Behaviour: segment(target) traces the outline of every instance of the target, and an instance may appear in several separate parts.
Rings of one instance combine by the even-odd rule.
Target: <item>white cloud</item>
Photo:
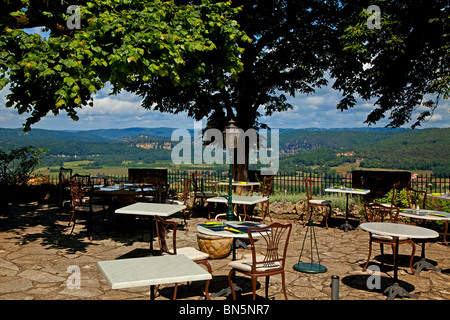
[[[51,113],[31,128],[38,128],[58,130],[83,130],[105,128],[154,127],[193,128],[194,120],[188,117],[187,113],[173,114],[145,109],[141,105],[141,98],[129,92],[122,92],[116,95],[109,95],[111,87],[107,86],[94,95],[94,107],[87,107],[77,110],[80,121],[73,121],[64,113],[54,117]],[[359,127],[367,127],[364,121],[374,106],[372,101],[361,101],[353,108],[342,112],[336,109],[336,105],[341,98],[340,94],[329,86],[318,89],[315,94],[297,96],[288,98],[288,102],[293,106],[292,110],[274,114],[268,117],[262,117],[258,120],[272,128],[309,128],[313,127],[328,128]],[[7,128],[21,128],[28,114],[19,115],[15,109],[5,108],[7,89],[3,89],[0,93],[0,127]],[[450,101],[443,100],[435,111],[433,117],[426,122],[422,124],[421,128],[434,127],[450,127]],[[384,127],[389,120],[381,120],[375,127]],[[263,113],[262,106],[258,110]],[[413,115],[413,121],[417,115]]]

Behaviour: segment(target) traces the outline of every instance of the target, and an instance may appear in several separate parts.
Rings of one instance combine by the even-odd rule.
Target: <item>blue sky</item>
[[[177,115],[144,109],[138,96],[127,92],[112,96],[108,94],[109,90],[105,88],[95,94],[93,107],[86,106],[78,111],[80,121],[73,121],[65,113],[55,116],[50,113],[31,128],[37,128],[55,130],[82,130],[139,127],[149,127],[193,128],[195,122],[185,114],[177,114]],[[361,101],[355,108],[342,112],[335,108],[342,95],[328,86],[317,90],[313,95],[299,95],[289,98],[289,102],[293,106],[292,110],[274,114],[269,117],[263,117],[258,120],[272,128],[334,128],[367,127],[364,123],[367,116],[374,107],[373,102]],[[5,107],[7,88],[0,91],[0,128],[21,128],[27,116],[26,114],[19,115],[15,109]],[[437,127],[439,128],[450,127],[450,100],[441,100],[439,105],[430,119],[421,126],[421,128]],[[382,127],[386,125],[387,121],[380,121],[375,127]],[[34,32],[39,30],[30,29]],[[417,112],[421,111],[420,107]]]
[[[94,98],[94,107],[87,106],[78,111],[80,121],[73,121],[64,112],[57,117],[50,113],[32,128],[37,128],[55,130],[82,130],[139,127],[149,127],[193,128],[194,120],[183,114],[177,115],[144,109],[141,105],[141,101],[139,97],[127,92],[112,96],[105,89],[98,92]],[[327,86],[310,95],[299,95],[288,100],[293,106],[293,110],[277,113],[269,117],[262,117],[259,121],[267,124],[272,128],[333,128],[366,127],[364,121],[369,113],[374,108],[373,103],[362,101],[355,108],[342,112],[337,110],[336,105],[340,98],[340,93]],[[19,115],[15,109],[5,107],[5,95],[8,89],[3,89],[0,93],[0,128],[21,128],[26,118],[26,114]],[[421,128],[438,127],[450,127],[450,101],[442,99],[434,114]],[[381,121],[376,127],[383,127],[387,121]]]

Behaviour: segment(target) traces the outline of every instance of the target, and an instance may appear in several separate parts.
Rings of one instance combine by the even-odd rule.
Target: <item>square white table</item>
[[[169,255],[139,258],[122,259],[98,262],[98,267],[112,289],[119,289],[143,286],[150,286],[151,290],[151,299],[154,300],[154,288],[156,285],[205,280],[212,280],[212,275],[190,259],[184,255]],[[206,295],[208,298],[208,291]]]
[[[232,194],[232,204],[239,204],[244,205],[244,222],[246,219],[246,205],[253,205],[267,201],[268,201],[268,197],[256,196],[246,196]],[[207,202],[216,203],[221,203],[228,204],[228,195],[223,195],[225,196],[219,196],[207,199]],[[234,213],[239,217],[236,212]]]
[[[396,241],[395,251],[394,272],[394,284],[386,289],[385,292],[388,293],[388,300],[394,299],[396,295],[404,296],[402,295],[412,296],[405,290],[398,285],[398,259],[399,241],[399,237],[403,237],[415,239],[427,239],[436,238],[440,235],[436,231],[421,227],[410,225],[396,223],[376,222],[369,222],[367,223],[362,223],[360,226],[361,229],[370,233],[374,233],[378,235],[384,235],[394,237]]]
[[[140,215],[149,216],[150,220],[150,254],[154,253],[153,252],[153,216],[157,215],[158,216],[167,217],[181,211],[187,207],[185,205],[154,203],[138,202],[121,208],[116,210],[115,213],[120,214]]]
[[[371,192],[370,191],[369,189],[349,188],[343,187],[345,188],[337,188],[331,187],[325,189],[325,192],[346,193],[346,219],[344,224],[340,226],[340,229],[343,229],[346,233],[349,229],[350,230],[354,228],[348,223],[348,212],[349,214],[348,204],[349,194],[365,195]]]

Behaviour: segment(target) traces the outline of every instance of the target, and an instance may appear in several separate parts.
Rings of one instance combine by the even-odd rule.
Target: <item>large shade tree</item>
[[[189,85],[196,82],[204,72],[205,64],[211,53],[224,57],[208,67],[227,73],[227,77],[240,71],[243,67],[238,56],[241,50],[235,42],[245,35],[240,32],[233,18],[237,11],[229,3],[202,1],[197,4],[178,4],[173,1],[146,0],[77,0],[77,7],[70,6],[73,1],[63,0],[2,0],[2,9],[0,13],[0,90],[8,85],[7,106],[29,115],[24,125],[25,131],[50,112],[56,115],[64,111],[74,120],[78,120],[77,109],[92,104],[92,95],[110,82],[113,94],[129,89],[134,82],[148,83],[158,79],[164,79],[173,87]],[[42,28],[50,35],[46,38],[37,33],[23,31],[35,27]]]
[[[76,109],[89,103],[92,93],[111,81],[114,91],[129,90],[142,96],[144,107],[172,113],[183,112],[198,120],[208,118],[208,127],[222,128],[231,117],[241,129],[264,128],[261,117],[291,109],[287,96],[312,93],[333,78],[333,87],[342,92],[343,98],[336,107],[342,110],[357,107],[357,99],[375,100],[374,110],[366,117],[369,125],[389,116],[389,126],[396,127],[409,123],[418,106],[429,108],[413,120],[413,127],[420,125],[432,112],[438,100],[449,96],[449,1],[439,0],[396,1],[392,0],[319,0],[236,0],[229,3],[179,0],[167,1],[122,1],[104,0],[80,1],[82,24],[81,30],[68,30],[64,27],[67,16],[58,1],[24,1],[22,7],[11,5],[1,13],[2,25],[0,67],[3,72],[2,87],[9,81],[11,93],[8,97],[8,106],[14,106],[20,112],[30,112],[31,116],[24,125],[26,129],[50,111],[54,113],[65,110],[76,120]],[[29,26],[45,25],[52,31],[49,40],[25,35],[21,29],[23,21],[28,21]],[[380,7],[380,28],[369,28],[367,22],[370,17],[367,9],[371,4]],[[237,171],[235,178],[246,179],[248,163]],[[46,3],[48,9],[36,5]],[[425,101],[429,95],[435,100]]]
[[[367,117],[366,124],[375,124],[387,116],[388,126],[396,128],[409,123],[413,129],[431,117],[440,99],[448,99],[450,95],[450,8],[449,0],[381,0],[373,1],[345,0],[341,2],[339,26],[340,34],[340,50],[334,51],[331,75],[336,80],[332,87],[343,92],[344,97],[337,106],[341,111],[357,106],[357,98],[375,101],[374,108]]]

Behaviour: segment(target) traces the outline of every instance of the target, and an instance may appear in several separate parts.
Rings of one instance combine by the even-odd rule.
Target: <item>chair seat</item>
[[[393,241],[394,239],[394,237],[384,235],[372,234],[372,239],[374,240],[389,241]],[[410,238],[404,237],[399,237],[399,241],[404,241],[409,239]]]
[[[184,205],[184,201],[183,200],[171,199],[166,199],[165,202],[167,204],[171,204]]]
[[[155,199],[155,197],[153,196],[146,196],[138,195],[140,196],[136,196],[135,199],[137,201],[154,201]]]
[[[330,200],[323,200],[317,199],[316,199],[309,200],[309,203],[315,205],[326,205],[331,204],[332,201]]]
[[[197,196],[206,197],[214,197],[218,196],[218,194],[211,192],[195,192],[196,197]]]
[[[392,204],[383,203],[379,203],[379,205],[380,205],[387,208],[391,208],[392,206]],[[368,205],[372,205],[375,203],[371,203]]]
[[[89,212],[91,211],[91,207],[92,207],[92,212],[98,212],[103,211],[109,208],[107,207],[109,206],[97,205],[93,205],[90,207],[89,205],[84,205],[86,206],[77,206],[75,207],[76,211]]]
[[[176,248],[177,254],[183,254],[193,261],[203,260],[209,258],[209,255],[192,247],[184,247],[180,248]]]
[[[243,271],[250,272],[252,269],[252,265],[253,261],[251,256],[243,256],[245,257],[241,260],[232,261],[227,265],[235,269],[241,270]],[[277,262],[273,263],[271,263],[271,265],[258,264],[257,268],[255,269],[258,271],[265,271],[273,269],[280,268],[281,264]],[[256,255],[256,261],[262,261],[264,260],[264,256],[260,256]]]

